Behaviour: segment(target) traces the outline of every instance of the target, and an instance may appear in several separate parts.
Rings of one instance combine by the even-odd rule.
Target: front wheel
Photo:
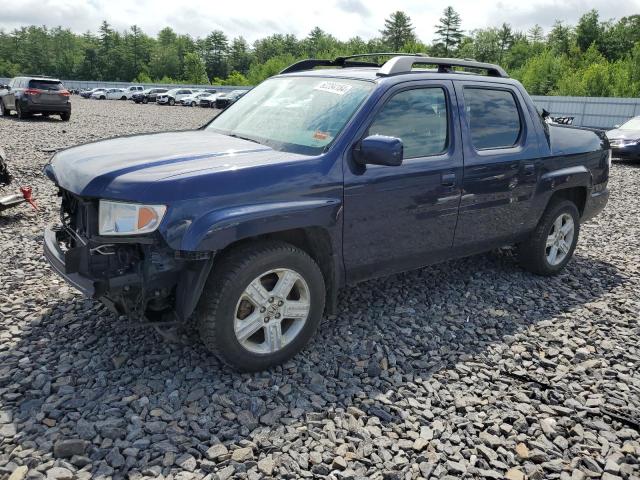
[[[170,106],[174,106],[175,104],[175,100],[172,98],[170,98],[168,103],[169,103]]]
[[[228,364],[241,371],[259,371],[283,363],[302,349],[308,342],[316,330],[322,318],[325,300],[325,285],[321,271],[313,259],[303,251],[289,244],[280,242],[263,242],[247,244],[232,251],[216,264],[206,284],[196,312],[200,333],[206,347]]]
[[[580,227],[580,214],[575,204],[568,200],[560,200],[550,204],[530,238],[518,246],[520,264],[526,269],[534,273],[547,276],[559,273],[571,259],[577,245]]]
[[[122,100],[126,100],[127,99],[126,96],[123,96],[119,99]]]
[[[4,103],[1,98],[0,101],[0,116],[5,116],[5,117],[10,115],[10,110],[5,107]]]
[[[22,110],[22,109],[19,102],[16,102],[16,111],[18,119],[22,120],[27,118],[28,116],[28,114]]]
[[[196,105],[196,103],[195,102],[191,102],[190,106],[193,107],[197,106]]]
[[[143,98],[142,103],[144,104],[148,104],[149,101],[148,98],[144,97],[146,98]]]

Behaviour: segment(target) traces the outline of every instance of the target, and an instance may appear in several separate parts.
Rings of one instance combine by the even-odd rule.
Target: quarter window
[[[518,142],[522,128],[521,120],[517,103],[512,92],[504,90],[464,87],[464,98],[472,143],[477,150],[499,148],[512,147]]]
[[[441,153],[447,148],[448,138],[448,113],[445,93],[442,88],[421,88],[399,92],[390,99],[377,114],[369,129],[368,135],[384,135],[400,138],[403,142],[405,159],[435,155]]]

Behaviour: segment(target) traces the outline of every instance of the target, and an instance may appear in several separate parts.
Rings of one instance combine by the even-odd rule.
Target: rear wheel
[[[526,269],[536,274],[549,276],[560,272],[572,258],[578,239],[580,227],[580,217],[579,212],[575,204],[568,200],[558,200],[549,205],[538,225],[529,239],[519,245],[519,259],[522,266]]]
[[[62,121],[69,121],[70,119],[71,113],[69,112],[64,112],[60,114],[60,117]]]
[[[196,312],[200,333],[206,347],[228,364],[242,371],[258,371],[277,365],[289,359],[305,346],[316,330],[322,318],[325,300],[325,288],[323,276],[317,264],[303,251],[291,245],[279,241],[248,244],[233,250],[215,266],[206,284]]]
[[[2,100],[0,98],[0,116],[9,116],[10,114],[10,110],[7,109],[4,104]]]
[[[143,98],[142,103],[144,104],[148,104],[149,101],[148,98],[144,97],[146,98]]]
[[[18,119],[22,120],[28,117],[28,114],[22,110],[22,107],[21,107],[19,102],[16,102],[16,111]]]
[[[126,100],[127,99],[126,96],[123,96],[119,99],[122,100]]]

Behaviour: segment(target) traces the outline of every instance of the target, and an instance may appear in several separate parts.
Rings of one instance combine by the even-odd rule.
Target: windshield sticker
[[[314,90],[318,90],[339,95],[343,95],[349,91],[353,86],[347,84],[331,81],[323,81],[314,88]]]
[[[326,132],[316,131],[313,136],[314,139],[321,140],[325,140],[329,138],[330,134]]]

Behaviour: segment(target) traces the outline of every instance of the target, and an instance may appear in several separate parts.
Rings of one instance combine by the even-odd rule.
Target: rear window
[[[57,81],[39,80],[29,80],[29,88],[44,90],[55,90],[53,91],[63,90],[64,88],[61,82]]]
[[[464,87],[464,97],[472,142],[476,150],[511,147],[519,141],[522,126],[519,111],[516,100],[510,91],[494,89]]]

